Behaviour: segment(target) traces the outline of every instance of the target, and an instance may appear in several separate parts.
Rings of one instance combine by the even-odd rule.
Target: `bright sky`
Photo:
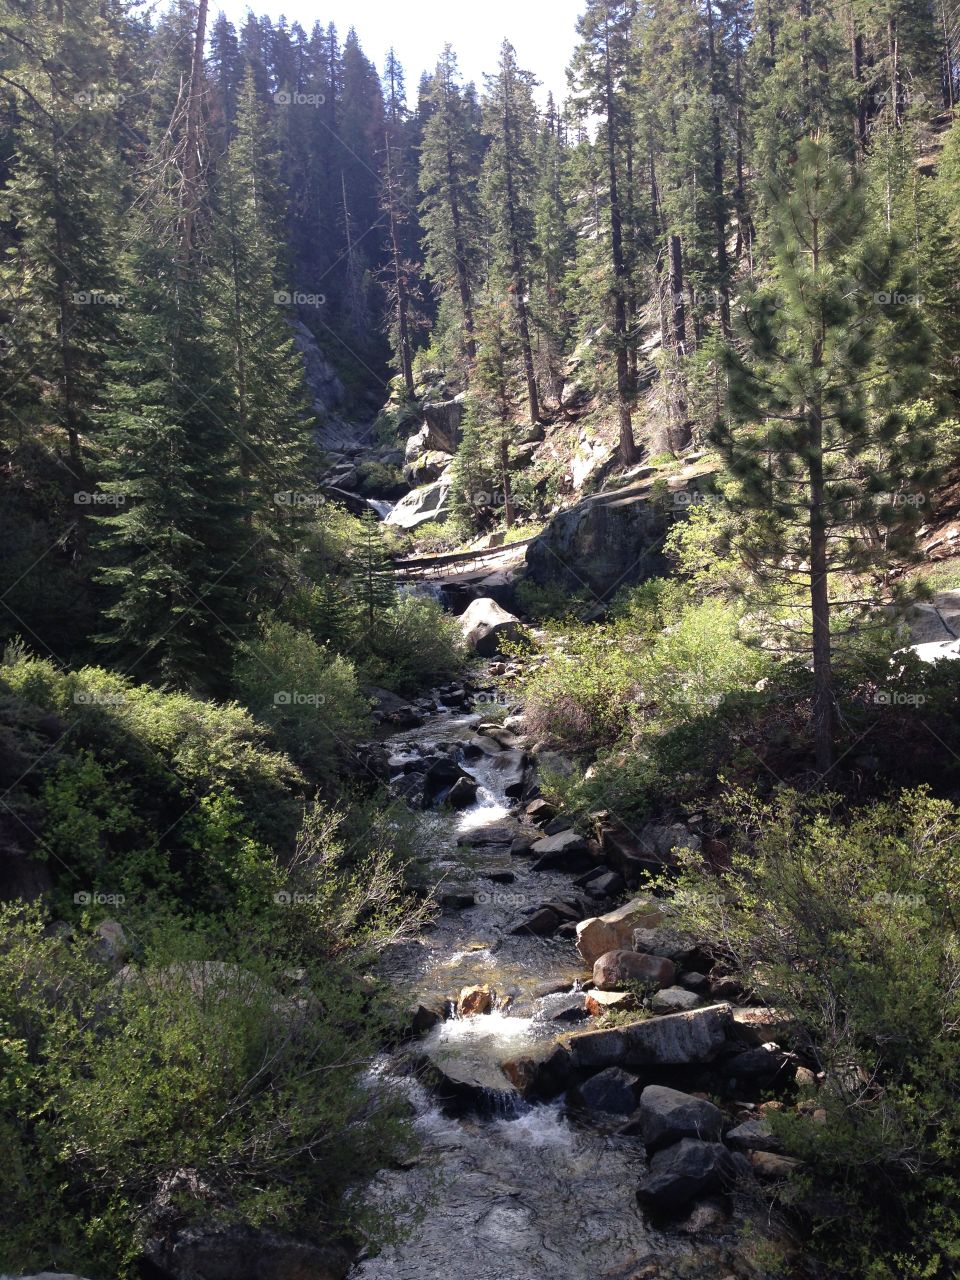
[[[289,24],[297,20],[308,32],[315,21],[334,22],[342,40],[351,25],[356,28],[362,48],[382,73],[386,52],[392,44],[406,72],[408,97],[413,102],[421,72],[432,69],[445,41],[454,45],[463,78],[483,87],[482,73],[495,70],[501,41],[507,37],[515,47],[520,65],[532,71],[544,84],[538,96],[542,98],[548,88],[560,99],[567,93],[565,70],[576,41],[575,24],[585,0],[254,0],[211,0],[211,16],[221,9],[239,26],[249,8],[274,18],[284,14]]]

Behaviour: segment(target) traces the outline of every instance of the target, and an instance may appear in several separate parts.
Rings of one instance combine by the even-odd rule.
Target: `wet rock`
[[[543,831],[545,836],[550,836],[562,833],[568,831],[572,828],[572,824],[569,818],[561,816],[550,819],[544,826]]]
[[[616,1010],[628,1010],[635,1009],[638,1005],[637,996],[631,992],[592,990],[586,994],[586,1009],[593,1016],[601,1016],[606,1013]]]
[[[636,1067],[651,1065],[679,1065],[712,1062],[725,1046],[732,1024],[731,1011],[729,1005],[715,1005],[690,1012],[651,1018],[608,1030],[587,1031],[573,1034],[567,1043],[571,1063],[578,1068],[598,1068],[613,1065]]]
[[[519,619],[505,610],[490,597],[473,600],[458,620],[465,641],[470,648],[480,656],[492,657],[504,641],[517,642],[523,639],[526,631]]]
[[[485,756],[490,757],[495,757],[502,751],[499,744],[487,735],[475,734],[462,745],[462,752],[464,759],[471,760],[479,759]]]
[[[439,900],[442,907],[451,910],[466,910],[472,908],[475,904],[475,895],[473,891],[458,889],[451,889],[441,894]]]
[[[515,882],[516,878],[515,873],[511,870],[501,870],[485,871],[485,877],[494,883],[499,884],[507,884]]]
[[[705,996],[709,993],[710,986],[708,977],[702,973],[690,971],[681,974],[678,979],[678,984],[689,991]]]
[[[537,841],[532,845],[530,853],[537,858],[533,870],[564,870],[579,869],[590,860],[587,840],[577,832],[569,830]]]
[[[697,1008],[702,1002],[700,996],[680,986],[673,986],[658,991],[651,1000],[651,1009],[657,1013],[673,1013],[687,1011]]]
[[[743,994],[743,986],[737,979],[727,975],[710,975],[710,990],[713,997],[718,1000],[738,1000]]]
[[[781,1144],[774,1135],[770,1123],[761,1118],[747,1120],[729,1131],[725,1138],[728,1145],[737,1150],[746,1151],[764,1151],[768,1152],[781,1150]]]
[[[516,833],[515,826],[502,823],[492,823],[487,825],[473,829],[458,836],[457,844],[461,846],[512,846]]]
[[[526,1082],[523,1092],[525,1097],[544,1100],[554,1098],[565,1091],[570,1086],[574,1071],[571,1055],[565,1045],[559,1044],[548,1056],[541,1060],[519,1060],[525,1063]]]
[[[552,1003],[544,1014],[546,1020],[556,1022],[575,1022],[583,1020],[589,1015],[586,1004],[587,998],[583,993],[576,993],[565,997],[562,1002]]]
[[[743,1043],[755,1048],[772,1041],[781,1042],[795,1041],[802,1037],[801,1030],[791,1016],[783,1011],[763,1006],[735,1007],[733,1012],[735,1037]]]
[[[637,1191],[638,1200],[645,1205],[660,1211],[673,1211],[699,1197],[727,1190],[749,1174],[749,1166],[744,1158],[733,1153],[719,1142],[703,1142],[693,1138],[686,1138],[661,1150],[652,1157],[648,1172],[641,1181]]]
[[[602,916],[588,918],[578,925],[577,938],[577,950],[584,962],[593,965],[599,957],[608,952],[631,949],[635,931],[640,928],[655,926],[662,920],[660,904],[656,900],[648,898],[638,898]]]
[[[513,841],[510,848],[510,856],[517,857],[527,856],[531,854],[532,847],[535,842],[534,837],[527,835],[519,835]]]
[[[438,481],[453,460],[450,454],[437,449],[427,449],[403,466],[403,476],[408,486],[414,488]]]
[[[390,790],[393,795],[407,803],[412,809],[425,809],[428,804],[425,787],[424,774],[419,772],[411,772],[394,779],[390,784]]]
[[[385,519],[383,524],[411,530],[424,523],[445,521],[449,513],[448,501],[451,489],[449,471],[438,480],[413,490],[397,502]]]
[[[489,1013],[493,1002],[493,994],[488,984],[465,987],[460,991],[457,1002],[457,1010],[461,1017],[475,1016]]]
[[[188,1227],[162,1239],[151,1241],[145,1252],[155,1280],[261,1280],[268,1276],[273,1280],[344,1280],[353,1261],[347,1251],[334,1244],[309,1244],[245,1226],[201,1226]]]
[[[593,967],[593,981],[600,990],[618,990],[630,984],[640,984],[648,988],[658,988],[672,985],[676,976],[676,968],[672,961],[665,958],[624,950],[613,950],[599,956]]]
[[[499,777],[499,782],[505,795],[510,798],[518,798],[524,790],[526,757],[523,752],[516,750],[502,750],[490,759],[490,763],[495,769]]]
[[[604,899],[615,898],[624,892],[627,886],[623,878],[617,871],[601,871],[588,879],[586,887],[589,894],[598,899]]]
[[[544,824],[552,820],[556,815],[554,806],[545,799],[537,798],[527,805],[525,811],[526,818],[536,824]]]
[[[467,808],[475,802],[479,784],[474,779],[464,775],[455,782],[445,798],[445,803],[455,809]]]
[[[669,568],[663,549],[663,539],[672,518],[663,505],[650,500],[649,490],[630,490],[620,494],[597,495],[559,513],[526,549],[527,574],[539,587],[554,583],[576,593],[586,588],[599,600],[615,589],[635,584],[651,576],[667,575]]]
[[[410,1032],[416,1036],[424,1034],[445,1019],[445,1006],[440,1002],[430,1002],[418,1001],[409,1008],[407,1021]]]
[[[782,1053],[776,1044],[772,1043],[754,1049],[749,1049],[725,1060],[721,1066],[722,1074],[730,1080],[742,1084],[750,1084],[759,1088],[771,1087],[778,1079],[785,1084],[792,1072],[788,1073],[789,1062],[786,1055]]]
[[[576,1102],[587,1109],[626,1115],[631,1114],[636,1106],[636,1090],[638,1083],[638,1078],[620,1068],[611,1067],[602,1071],[579,1086],[572,1095]]]
[[[439,756],[428,762],[423,780],[425,800],[432,802],[440,797],[456,783],[461,781],[476,784],[449,756]]]
[[[541,907],[525,920],[511,930],[513,935],[525,935],[546,936],[553,933],[561,922],[557,913],[549,907]]]
[[[640,1137],[648,1151],[652,1152],[688,1137],[712,1142],[720,1140],[723,1126],[723,1114],[717,1106],[708,1101],[665,1086],[649,1085],[642,1091],[637,1109],[620,1132]]]

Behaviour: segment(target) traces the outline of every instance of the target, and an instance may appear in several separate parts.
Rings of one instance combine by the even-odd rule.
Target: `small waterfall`
[[[381,520],[385,520],[393,509],[395,504],[389,501],[383,499],[367,498],[366,502],[374,511]]]

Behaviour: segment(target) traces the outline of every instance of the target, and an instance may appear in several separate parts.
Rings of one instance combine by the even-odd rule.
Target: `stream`
[[[505,1078],[501,1065],[514,1059],[547,1056],[563,1032],[590,1025],[555,1020],[588,974],[570,940],[511,934],[527,908],[577,892],[568,873],[532,871],[530,857],[511,857],[508,844],[463,843],[492,825],[517,827],[520,803],[503,793],[504,774],[495,755],[466,760],[456,746],[473,736],[483,716],[450,710],[386,739],[396,777],[413,754],[438,747],[456,752],[462,767],[480,783],[475,804],[457,813],[441,809],[423,813],[424,843],[441,896],[473,893],[476,904],[465,909],[446,908],[415,941],[391,947],[382,958],[382,969],[410,1003],[455,999],[462,987],[488,983],[498,997],[491,1013],[442,1021],[419,1040],[374,1063],[373,1071],[394,1078],[410,1100],[423,1150],[410,1166],[384,1172],[366,1192],[371,1205],[400,1198],[416,1214],[409,1238],[374,1257],[361,1257],[351,1272],[352,1280],[644,1280],[652,1277],[725,1280],[764,1273],[743,1267],[733,1236],[694,1236],[652,1229],[636,1202],[635,1189],[645,1166],[644,1148],[637,1139],[615,1134],[622,1117],[587,1116],[558,1102],[526,1103]],[[451,1114],[410,1070],[411,1054],[427,1053],[449,1077],[469,1083],[474,1103]]]

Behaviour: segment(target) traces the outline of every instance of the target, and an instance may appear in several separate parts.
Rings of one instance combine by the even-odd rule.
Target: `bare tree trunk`
[[[818,396],[808,409],[809,434],[810,530],[810,586],[814,683],[812,721],[817,769],[823,776],[831,769],[833,762],[834,709],[831,658],[831,634],[829,592],[828,546],[825,505],[824,450],[822,405]],[[811,369],[816,370],[822,367],[824,355],[823,332],[814,339],[811,354]],[[819,270],[819,224],[814,218],[811,251],[814,274]]]
[[[201,117],[204,86],[204,50],[208,0],[198,0],[197,19],[186,113],[182,191],[180,252],[181,265],[190,264],[195,247],[195,223],[200,200],[200,180],[202,171],[201,144]]]
[[[406,272],[400,248],[397,229],[396,193],[392,166],[389,133],[385,138],[386,171],[385,176],[387,209],[389,219],[391,262],[394,279],[394,295],[396,310],[398,356],[407,397],[413,399],[415,386],[412,369],[412,357],[408,318],[409,297],[406,282]]]
[[[707,0],[707,23],[711,94],[711,119],[713,162],[713,198],[716,239],[717,269],[720,298],[719,304],[721,327],[724,336],[729,337],[731,332],[729,290],[729,272],[726,242],[726,219],[725,215],[723,137],[719,104],[719,78],[717,65],[713,10],[713,0]]]
[[[540,407],[532,351],[526,296],[526,282],[522,257],[517,216],[517,201],[511,152],[512,120],[510,109],[510,87],[505,76],[503,121],[504,141],[504,156],[513,299],[519,328],[530,419],[534,424],[540,421]]]
[[[611,249],[613,277],[614,331],[619,428],[619,450],[622,463],[627,467],[638,460],[641,452],[638,448],[634,437],[630,402],[631,388],[628,353],[627,310],[627,297],[629,285],[623,250],[623,223],[619,196],[616,151],[617,125],[617,112],[614,92],[609,23],[609,18],[605,34],[605,108],[607,123],[607,147]]]

